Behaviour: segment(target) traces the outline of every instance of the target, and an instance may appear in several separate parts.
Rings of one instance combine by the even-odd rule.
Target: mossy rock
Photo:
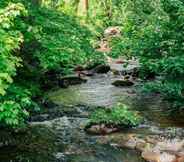
[[[128,129],[137,126],[142,123],[142,118],[135,112],[130,110],[129,111],[127,106],[122,104],[118,104],[110,109],[100,108],[91,114],[88,124],[87,124],[85,129],[88,133],[89,132],[96,134],[102,134],[104,131],[105,133],[103,134],[109,133],[107,132],[111,133],[117,131],[121,129]]]

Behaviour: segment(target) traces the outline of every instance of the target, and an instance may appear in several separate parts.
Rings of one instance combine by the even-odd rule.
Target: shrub
[[[158,1],[149,0],[148,3],[143,0],[136,0],[134,1],[126,0],[127,4],[128,4],[125,9],[125,13],[126,17],[125,22],[122,27],[123,33],[123,37],[112,41],[112,45],[113,49],[111,55],[115,56],[124,55],[133,56],[137,57],[140,61],[141,69],[141,77],[145,78],[153,74],[160,79],[153,82],[146,87],[155,91],[156,90],[162,94],[170,101],[176,105],[175,103],[181,103],[177,105],[182,105],[184,102],[184,97],[183,93],[184,87],[184,55],[183,40],[184,42],[183,33],[184,29],[183,22],[184,18],[183,14],[184,8],[184,2],[180,0],[156,0]]]
[[[26,0],[9,0],[0,2],[0,125],[14,127],[24,124],[25,120],[28,116],[30,111],[38,105],[33,100],[41,91],[41,80],[47,71],[64,71],[65,74],[70,72],[76,65],[93,62],[97,58],[102,58],[101,54],[95,52],[91,44],[91,39],[93,38],[93,34],[73,16],[68,15],[51,7],[47,8],[42,4],[29,2]],[[15,3],[8,3],[13,2]]]
[[[117,104],[117,106],[113,107],[110,109],[99,109],[92,113],[90,117],[89,125],[100,124],[104,124],[108,126],[118,126],[127,128],[136,126],[140,124],[142,120],[140,116],[135,112],[128,110],[128,107],[125,105],[121,104]]]

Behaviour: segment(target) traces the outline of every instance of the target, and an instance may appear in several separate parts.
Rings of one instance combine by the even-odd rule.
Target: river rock
[[[158,162],[172,162],[176,160],[176,156],[165,152],[163,153],[161,153],[160,156],[160,161]]]
[[[73,85],[80,84],[87,82],[87,80],[74,75],[75,76],[68,76],[60,78],[58,82],[59,86],[63,88],[67,88],[69,85]]]
[[[181,151],[177,152],[177,154],[175,154],[179,157],[184,157],[184,149]]]
[[[174,161],[172,162],[184,162],[184,156],[178,158]]]
[[[110,134],[114,132],[118,131],[118,128],[115,128],[111,127],[113,128],[108,127],[103,124],[99,125],[93,125],[88,128],[86,128],[86,132],[90,134],[103,135]]]
[[[130,138],[130,139],[122,145],[125,147],[131,149],[135,149],[136,147],[137,142],[135,138]]]
[[[149,162],[160,162],[160,153],[159,152],[145,151],[144,152],[143,151],[141,155],[142,157],[142,158]]]
[[[157,147],[161,150],[171,152],[178,152],[182,150],[183,148],[184,150],[184,140],[181,140],[183,141],[176,139],[172,139],[174,140],[167,140],[160,142],[157,143]]]
[[[110,70],[111,69],[109,65],[99,65],[95,67],[92,71],[95,73],[101,74],[108,73]]]
[[[61,162],[65,161],[65,155],[66,154],[62,153],[59,152],[55,154],[55,156],[57,160],[57,162]]]
[[[142,151],[146,150],[147,144],[145,140],[141,139],[137,139],[136,144],[136,150],[143,152]]]
[[[83,66],[79,65],[75,67],[74,70],[75,71],[84,71],[85,69]]]
[[[164,152],[164,153],[149,151],[144,151],[143,153],[142,151],[142,156],[146,161],[151,162],[174,162],[176,160],[176,156],[174,155],[172,155],[168,153]]]
[[[111,84],[117,87],[131,86],[135,85],[134,84],[132,81],[128,80],[117,80],[115,81]]]

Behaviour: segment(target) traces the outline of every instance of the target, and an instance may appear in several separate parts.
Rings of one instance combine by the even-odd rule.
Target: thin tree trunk
[[[84,4],[85,12],[88,13],[89,5],[89,1],[88,0],[84,0]]]
[[[89,0],[80,0],[78,7],[78,15],[88,17],[89,4]]]

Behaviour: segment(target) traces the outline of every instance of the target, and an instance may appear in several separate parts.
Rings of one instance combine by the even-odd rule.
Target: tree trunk
[[[86,16],[87,18],[88,14],[89,4],[89,0],[80,0],[78,7],[78,15],[82,16]]]
[[[85,12],[88,13],[89,3],[89,1],[88,0],[84,0],[84,4]]]

